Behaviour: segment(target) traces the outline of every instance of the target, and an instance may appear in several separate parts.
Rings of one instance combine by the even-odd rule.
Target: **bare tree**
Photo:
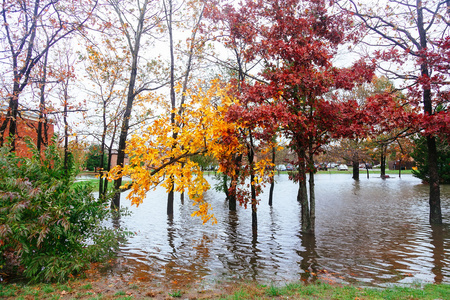
[[[145,64],[141,51],[144,46],[152,42],[153,36],[151,36],[153,30],[157,28],[161,21],[160,15],[161,11],[158,1],[152,0],[135,1],[131,0],[122,1],[118,0],[107,0],[107,2],[114,12],[117,18],[117,25],[105,20],[110,29],[120,33],[124,38],[125,42],[124,51],[128,52],[130,56],[130,63],[128,67],[129,72],[127,80],[128,84],[127,88],[125,110],[122,119],[122,123],[119,136],[117,165],[123,166],[125,159],[125,151],[128,134],[130,127],[130,120],[133,107],[136,97],[142,93],[155,90],[161,87],[161,85],[155,86],[156,78],[150,79],[145,74],[150,70],[145,70],[145,66],[150,67],[150,63]],[[112,208],[120,208],[120,193],[117,191],[111,203]],[[114,181],[115,190],[119,191],[123,179],[120,177]]]
[[[90,17],[91,13],[96,7],[97,1],[82,1],[73,6],[73,1],[65,0],[3,0],[1,13],[2,17],[2,29],[0,39],[2,56],[0,61],[7,66],[3,75],[7,85],[3,87],[2,96],[9,102],[5,120],[0,125],[0,145],[3,145],[3,136],[8,127],[12,145],[11,151],[15,151],[15,142],[17,130],[17,119],[19,115],[19,97],[35,76],[36,67],[40,61],[46,57],[50,49],[56,44],[73,33],[82,29]]]

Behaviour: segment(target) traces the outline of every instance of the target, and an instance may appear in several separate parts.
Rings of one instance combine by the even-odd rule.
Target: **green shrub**
[[[89,147],[89,149],[86,161],[86,169],[90,171],[94,171],[97,168],[101,167],[105,168],[107,164],[108,158],[107,160],[107,156],[106,152],[103,156],[103,161],[102,163],[101,146],[99,145],[93,145]]]
[[[106,202],[94,199],[90,185],[73,185],[74,179],[74,168],[70,166],[65,170],[63,159],[55,146],[49,146],[41,157],[35,150],[33,158],[19,158],[6,147],[0,148],[0,268],[5,267],[7,261],[13,258],[19,268],[26,277],[34,281],[64,281],[71,275],[78,273],[87,268],[91,261],[102,261],[110,258],[114,255],[117,248],[119,239],[125,235],[124,231],[115,230],[101,225],[110,215],[110,211]]]
[[[426,182],[430,181],[429,180],[429,173],[428,154],[428,150],[426,138],[422,136],[414,139],[415,147],[413,153],[411,153],[411,157],[416,161],[417,170],[413,170],[412,173],[414,176]],[[436,137],[437,153],[438,172],[440,179],[440,183],[446,184],[450,183],[450,146],[447,140]]]

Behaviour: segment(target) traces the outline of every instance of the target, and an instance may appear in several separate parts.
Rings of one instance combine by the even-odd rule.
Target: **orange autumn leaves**
[[[192,89],[186,92],[186,102],[183,107],[175,111],[176,116],[175,125],[171,124],[170,116],[171,112],[162,100],[156,100],[165,111],[154,122],[131,137],[127,144],[126,152],[129,158],[129,164],[122,168],[116,167],[109,173],[109,179],[114,179],[120,176],[126,176],[131,178],[130,191],[127,197],[135,206],[141,204],[147,192],[160,185],[171,191],[173,181],[175,192],[186,192],[198,209],[191,215],[200,217],[204,223],[209,221],[216,222],[211,205],[205,201],[203,195],[210,187],[201,170],[200,166],[191,159],[196,155],[209,155],[220,161],[243,148],[234,134],[238,125],[224,119],[229,106],[237,101],[228,94],[228,87],[219,80],[213,80],[207,89],[204,83],[200,83]]]

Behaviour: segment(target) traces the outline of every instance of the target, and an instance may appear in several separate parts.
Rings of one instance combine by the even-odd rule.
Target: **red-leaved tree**
[[[327,100],[333,90],[353,88],[355,84],[370,80],[373,75],[373,68],[361,61],[356,62],[351,68],[338,69],[332,65],[332,59],[336,54],[338,46],[351,41],[354,35],[347,34],[350,24],[346,15],[329,15],[325,1],[317,0],[304,1],[292,0],[274,0],[270,1],[247,1],[239,8],[241,25],[232,29],[231,34],[238,36],[247,36],[251,45],[245,52],[246,61],[261,59],[265,62],[257,81],[243,83],[239,104],[241,123],[246,121],[250,124],[264,124],[264,128],[278,128],[290,142],[290,146],[298,156],[294,162],[298,171],[292,174],[292,178],[299,182],[298,198],[302,208],[302,232],[313,232],[315,216],[314,180],[314,157],[332,137],[355,136],[363,132],[364,122],[352,122],[362,114],[355,101],[334,101],[338,94],[331,95],[333,100]],[[306,178],[308,173],[310,193],[308,199]],[[270,139],[274,136],[271,132],[260,138]],[[235,108],[229,111],[235,112],[239,109]]]

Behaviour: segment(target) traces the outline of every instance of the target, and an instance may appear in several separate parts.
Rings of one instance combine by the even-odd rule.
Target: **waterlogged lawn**
[[[86,280],[74,280],[65,284],[47,284],[27,285],[0,283],[0,298],[5,299],[145,299],[249,299],[449,299],[450,291],[450,284],[432,284],[422,287],[396,287],[383,289],[373,288],[364,288],[353,286],[331,284],[319,282],[314,284],[292,283],[282,286],[258,285],[253,283],[243,284],[220,284],[211,289],[203,289],[201,285],[197,287],[186,287],[186,289],[173,291],[151,287],[142,282],[117,282],[113,283],[97,279],[90,282]]]

